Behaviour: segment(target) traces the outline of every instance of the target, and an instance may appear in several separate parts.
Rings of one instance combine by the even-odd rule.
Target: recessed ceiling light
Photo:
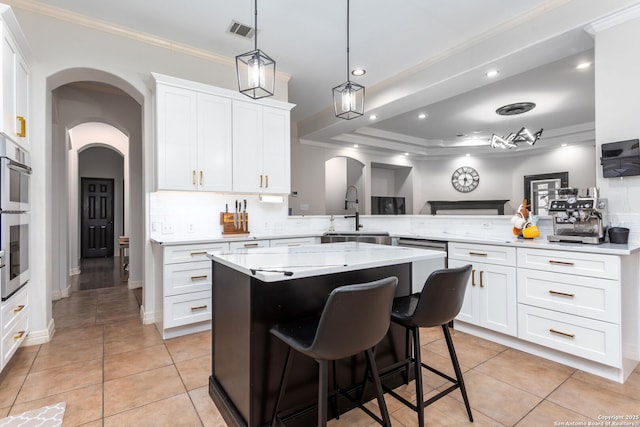
[[[353,146],[354,148],[358,148],[360,146],[358,144],[354,144]]]
[[[428,115],[425,113],[420,113],[418,116],[419,119],[425,119]]]
[[[576,67],[576,69],[581,70],[590,68],[592,64],[591,62],[581,62],[583,63],[579,63]]]
[[[354,76],[361,76],[365,74],[366,74],[366,70],[361,68],[357,68],[357,69],[352,70],[351,74]]]
[[[409,156],[409,153],[407,152],[404,153],[405,156]]]
[[[470,153],[468,153],[464,156],[469,157],[470,157]]]
[[[561,145],[562,147],[566,147],[567,145],[567,143],[562,143]]]
[[[373,114],[372,113],[369,117],[370,120],[375,120],[377,119],[377,115]]]
[[[497,70],[490,70],[485,73],[486,77],[493,78],[491,77],[496,77],[499,73],[499,71]]]

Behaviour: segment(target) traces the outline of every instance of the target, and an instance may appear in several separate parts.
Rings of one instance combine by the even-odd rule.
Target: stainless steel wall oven
[[[12,142],[0,137],[0,250],[4,250],[4,268],[0,269],[0,294],[2,301],[6,300],[27,283],[30,277],[30,176],[31,172],[29,154]]]

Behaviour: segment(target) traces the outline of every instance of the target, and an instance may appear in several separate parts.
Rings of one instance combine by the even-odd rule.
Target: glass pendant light
[[[347,81],[333,88],[333,99],[335,115],[337,117],[349,120],[363,115],[364,111],[365,87],[349,80],[349,0],[347,0]]]
[[[257,19],[257,0],[255,0],[255,16],[254,35],[255,47],[252,51],[236,56],[236,66],[239,91],[251,98],[256,99],[273,96],[275,84],[275,70],[276,62],[264,52],[258,49],[257,34],[258,36]]]

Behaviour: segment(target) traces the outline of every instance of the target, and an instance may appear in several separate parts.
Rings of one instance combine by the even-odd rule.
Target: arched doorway
[[[93,126],[94,135],[90,138],[92,145],[107,147],[116,151],[125,159],[123,170],[123,204],[126,208],[122,216],[122,227],[129,231],[131,260],[130,275],[130,287],[142,286],[143,262],[142,250],[143,244],[144,205],[142,168],[142,95],[133,89],[131,85],[110,74],[91,69],[71,69],[56,74],[48,79],[51,101],[52,185],[56,194],[51,200],[53,230],[52,273],[52,299],[67,297],[70,290],[70,276],[78,270],[78,226],[77,211],[72,202],[78,198],[77,185],[77,158],[79,150],[74,142],[79,136],[71,137],[72,132],[79,134],[88,130],[85,126]],[[127,140],[126,144],[114,142],[117,138],[106,138],[99,130],[110,129],[114,134],[119,133]]]

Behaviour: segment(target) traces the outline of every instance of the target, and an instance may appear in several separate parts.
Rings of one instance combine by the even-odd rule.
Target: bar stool
[[[279,406],[284,395],[288,376],[294,355],[292,349],[316,360],[319,366],[318,409],[318,426],[325,427],[327,422],[328,380],[328,362],[349,357],[365,351],[368,367],[374,374],[378,403],[382,417],[382,420],[362,405],[358,406],[384,426],[390,426],[391,424],[373,354],[373,347],[383,339],[389,329],[391,308],[398,280],[395,276],[367,283],[341,286],[332,290],[319,318],[305,319],[273,327],[270,332],[289,346],[286,362],[272,419],[272,427],[276,426]]]
[[[472,266],[467,265],[459,268],[442,269],[434,271],[427,279],[421,292],[408,296],[396,298],[393,303],[391,318],[393,322],[406,328],[407,338],[406,359],[384,371],[388,371],[404,364],[405,374],[408,380],[410,366],[413,362],[415,368],[416,406],[391,389],[385,389],[393,396],[418,413],[418,427],[424,427],[424,408],[458,388],[460,389],[470,421],[474,422],[464,383],[462,373],[455,351],[448,325],[458,314],[463,303],[466,289]],[[442,327],[456,378],[451,377],[427,365],[421,361],[420,350],[419,327]],[[425,401],[423,395],[423,390],[421,366],[454,384]],[[413,357],[411,356],[409,332],[413,333]]]

